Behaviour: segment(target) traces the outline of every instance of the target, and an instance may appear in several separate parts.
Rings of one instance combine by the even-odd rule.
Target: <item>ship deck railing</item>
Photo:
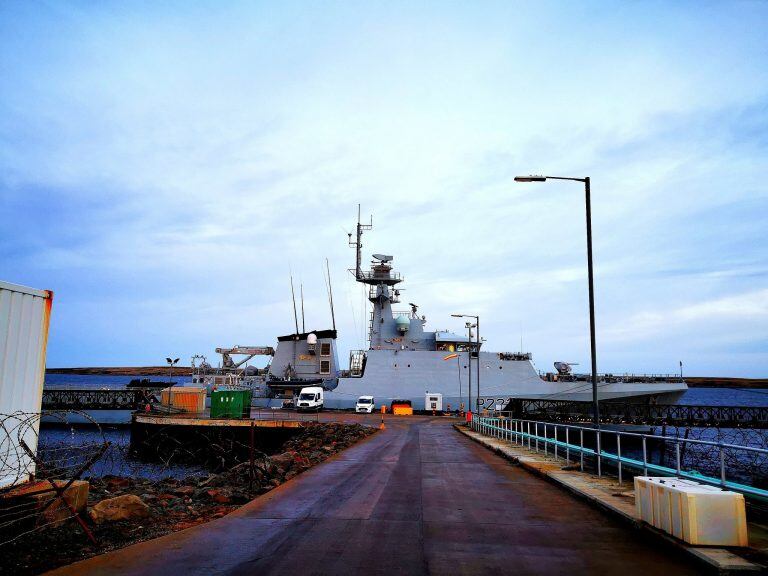
[[[588,464],[600,477],[606,474],[616,474],[620,485],[626,472],[683,478],[741,493],[749,500],[759,501],[761,505],[768,503],[768,480],[765,475],[768,458],[768,449],[727,443],[625,431],[513,418],[509,413],[497,412],[490,415],[472,414],[469,428],[483,435],[499,439],[537,453],[542,453],[575,465],[583,472]],[[697,448],[696,454],[706,453],[707,457],[697,456],[698,460],[684,467],[684,452],[692,453]],[[666,463],[664,457],[671,445],[674,456],[673,466]],[[758,486],[744,479],[746,474],[751,474],[762,485]],[[656,463],[649,455],[653,448],[661,456]]]
[[[602,383],[685,383],[684,378],[679,374],[642,374],[626,373],[622,374],[607,373],[603,374],[598,374],[598,380]],[[568,382],[591,382],[592,377],[590,373],[568,374],[563,374],[539,371],[539,376],[547,381]]]

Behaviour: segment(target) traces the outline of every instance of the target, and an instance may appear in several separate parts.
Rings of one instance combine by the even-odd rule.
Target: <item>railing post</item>
[[[617,447],[618,469],[618,477],[619,485],[623,484],[622,483],[622,466],[621,455],[620,438],[620,434],[618,431],[616,434]]]
[[[721,485],[725,487],[726,483],[725,462],[725,455],[724,450],[721,444],[719,448],[720,463],[721,481]]]
[[[597,461],[598,477],[601,477],[602,473],[601,468],[601,436],[599,427],[596,431],[596,441]]]
[[[646,476],[648,475],[647,464],[647,454],[646,437],[644,434],[642,437],[642,443],[643,465],[643,475]]]
[[[570,449],[569,436],[569,426],[566,426],[566,464],[568,465],[570,464],[569,447]]]
[[[557,433],[558,427],[556,423],[554,426],[554,452],[555,460],[557,460],[558,454],[558,445],[557,447],[558,437]]]
[[[528,450],[532,449],[531,448],[531,436],[530,425],[530,421],[527,421],[527,426],[528,446]]]
[[[676,454],[676,468],[677,476],[680,477],[681,471],[680,448],[680,443],[679,439],[677,439],[675,444]]]
[[[543,425],[543,433],[544,451],[545,457],[548,453],[548,441],[547,430],[547,426],[546,421]]]
[[[583,433],[583,429],[584,428],[580,427],[580,471],[583,472],[584,470],[584,448]]]
[[[538,453],[539,451],[539,441],[538,426],[538,422],[534,422],[534,432],[536,448],[536,452]]]

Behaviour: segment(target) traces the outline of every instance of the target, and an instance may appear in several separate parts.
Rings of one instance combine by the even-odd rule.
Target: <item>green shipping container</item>
[[[219,389],[211,392],[211,418],[249,418],[251,406],[252,390],[247,390]]]

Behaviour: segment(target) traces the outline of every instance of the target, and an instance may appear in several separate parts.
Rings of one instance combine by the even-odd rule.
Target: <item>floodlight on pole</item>
[[[599,429],[600,421],[597,380],[596,350],[593,271],[592,239],[590,178],[564,177],[533,175],[518,176],[513,179],[517,182],[543,182],[549,179],[556,180],[566,180],[582,182],[585,186],[586,225],[588,271],[589,299],[590,333],[592,381],[593,411],[593,418],[595,426]]]

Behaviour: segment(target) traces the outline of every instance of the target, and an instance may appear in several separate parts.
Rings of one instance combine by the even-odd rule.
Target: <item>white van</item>
[[[300,393],[296,402],[296,407],[297,411],[319,411],[323,409],[324,392],[322,387],[306,387],[301,389]]]
[[[355,408],[355,412],[360,413],[372,413],[374,409],[375,405],[375,401],[373,396],[360,396],[357,401]]]

